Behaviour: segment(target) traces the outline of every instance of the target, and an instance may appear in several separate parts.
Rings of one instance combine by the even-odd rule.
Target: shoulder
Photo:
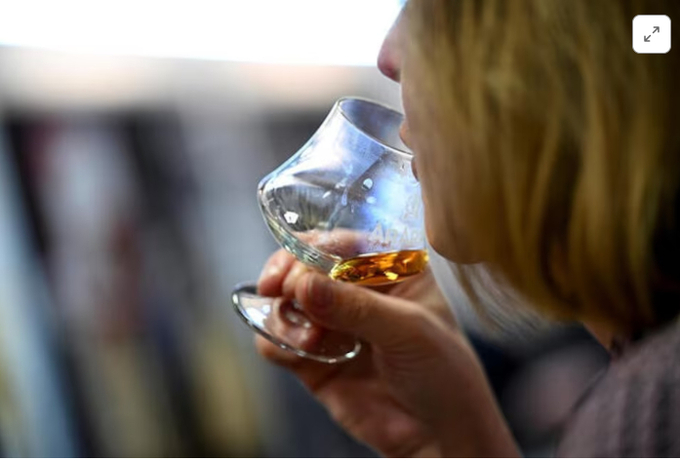
[[[606,372],[575,411],[567,426],[558,450],[559,456],[579,457],[680,457],[680,440],[675,436],[680,430],[680,325],[676,322],[633,346],[618,359],[612,362]]]

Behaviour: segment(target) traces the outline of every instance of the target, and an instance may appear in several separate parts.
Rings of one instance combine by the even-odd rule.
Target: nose
[[[400,79],[402,59],[401,38],[404,26],[403,15],[402,11],[385,38],[379,53],[377,65],[382,74],[394,81],[398,83]]]

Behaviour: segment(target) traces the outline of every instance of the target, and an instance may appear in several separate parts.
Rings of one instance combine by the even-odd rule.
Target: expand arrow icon
[[[651,40],[649,40],[651,36],[652,35],[648,35],[644,37],[644,42],[648,42]]]
[[[660,32],[660,28],[659,26],[655,26],[653,32],[654,33]]]

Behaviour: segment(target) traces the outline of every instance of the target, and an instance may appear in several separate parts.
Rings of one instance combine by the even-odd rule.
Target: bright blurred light
[[[127,55],[291,64],[352,65],[374,65],[381,42],[400,9],[400,0],[98,0],[0,0],[0,45],[31,47],[78,53]]]

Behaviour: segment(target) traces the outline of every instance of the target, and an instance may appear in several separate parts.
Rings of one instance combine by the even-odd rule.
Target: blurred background
[[[263,262],[277,247],[259,215],[254,193],[258,180],[295,152],[317,128],[336,99],[345,95],[364,96],[400,108],[399,87],[380,75],[374,64],[380,44],[401,5],[399,0],[234,0],[0,1],[0,454],[7,456],[221,456],[373,456],[369,450],[346,437],[294,379],[256,356],[250,332],[231,309],[230,291],[237,282],[256,279]],[[496,344],[473,337],[508,419],[527,454],[546,455],[571,404],[606,361],[600,348],[580,329],[563,327],[541,335],[532,345]]]

